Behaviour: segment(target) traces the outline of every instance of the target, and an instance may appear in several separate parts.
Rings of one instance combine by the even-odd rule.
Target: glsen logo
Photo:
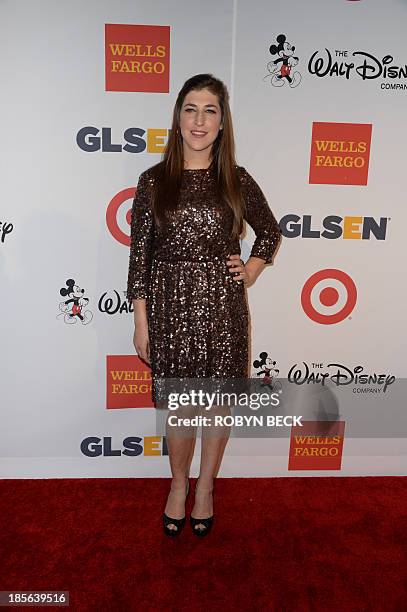
[[[352,216],[344,216],[330,215],[325,217],[322,221],[322,231],[313,227],[312,219],[312,215],[303,215],[303,218],[295,214],[287,214],[282,217],[279,223],[283,236],[290,238],[317,238],[336,239],[340,238],[352,240],[369,240],[372,236],[378,240],[385,240],[386,236],[388,217],[381,217],[376,220],[374,217]]]
[[[141,437],[135,436],[131,436],[124,438],[120,448],[115,448],[112,441],[112,437],[107,436],[102,438],[95,436],[89,436],[82,440],[80,445],[81,453],[88,457],[100,457],[127,456],[131,457],[142,456],[161,456],[168,455],[168,451],[165,437],[157,436],[145,436]]]
[[[340,470],[343,450],[344,431],[345,421],[303,421],[303,426],[293,426],[291,430],[288,470]]]
[[[169,92],[170,50],[170,26],[151,25],[105,24],[105,51],[106,91],[141,92]]]
[[[357,297],[357,290],[354,282],[345,272],[335,269],[324,269],[313,274],[306,282],[303,287],[301,294],[301,303],[304,311],[309,318],[317,323],[329,325],[337,323],[343,320],[350,315],[356,305]]]
[[[367,124],[331,123],[313,122],[310,162],[309,184],[362,185],[367,185],[372,125]]]
[[[130,153],[144,153],[142,152],[162,154],[164,150],[166,142],[166,138],[172,130],[163,128],[145,128],[130,127],[124,131],[123,138],[126,144],[123,145],[112,141],[112,130],[108,127],[102,127],[101,131],[96,126],[85,126],[80,128],[76,136],[76,142],[80,149],[86,152],[95,152],[100,151],[105,152],[120,153],[124,151]]]
[[[153,407],[151,392],[152,388],[151,369],[136,355],[115,355],[106,357],[106,380],[107,384],[106,395],[106,409],[129,408],[148,408]]]

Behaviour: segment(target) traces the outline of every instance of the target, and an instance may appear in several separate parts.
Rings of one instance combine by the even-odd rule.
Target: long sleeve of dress
[[[154,247],[154,220],[151,205],[151,189],[150,180],[146,171],[140,175],[135,197],[133,201],[131,219],[131,239],[129,261],[127,291],[127,298],[130,302],[133,299],[147,298],[152,258]]]
[[[240,173],[246,207],[244,218],[252,228],[256,236],[251,251],[250,256],[257,257],[265,260],[266,263],[271,263],[273,258],[274,253],[281,239],[282,233],[277,221],[275,218],[261,189],[253,177],[249,174],[245,168],[240,167]]]

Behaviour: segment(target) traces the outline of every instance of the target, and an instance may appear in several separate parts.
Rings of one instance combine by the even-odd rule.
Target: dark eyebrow
[[[219,108],[216,105],[212,104],[208,104],[204,106],[206,107],[210,107]],[[183,105],[186,106],[192,106],[196,107],[197,105],[193,103],[187,103]]]

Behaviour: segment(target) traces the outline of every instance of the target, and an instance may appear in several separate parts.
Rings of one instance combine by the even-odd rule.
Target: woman
[[[162,161],[141,174],[133,204],[127,297],[134,304],[134,345],[139,356],[152,367],[152,400],[157,403],[157,385],[160,377],[248,378],[248,311],[245,288],[252,285],[273,256],[281,237],[281,231],[258,184],[244,168],[236,165],[232,122],[226,86],[210,74],[199,74],[187,80],[178,95],[174,109],[172,127]],[[191,428],[185,437],[166,435],[173,481],[163,516],[164,530],[167,535],[178,535],[185,523],[185,503],[189,488],[189,471],[194,452],[197,431]],[[191,516],[191,525],[195,535],[207,535],[213,523],[213,483],[219,469],[228,437],[208,435],[203,426],[200,472],[195,491],[195,501]],[[257,236],[246,265],[240,258],[239,237],[243,228],[243,219],[248,221]]]

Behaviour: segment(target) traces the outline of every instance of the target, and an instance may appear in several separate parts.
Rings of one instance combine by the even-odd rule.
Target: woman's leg
[[[172,477],[171,487],[164,512],[172,518],[179,519],[185,516],[185,510],[186,486],[189,475],[191,463],[193,458],[196,441],[196,427],[188,427],[184,426],[170,427],[167,417],[166,430],[166,438]],[[195,414],[192,410],[188,410],[188,407],[183,407],[176,411],[176,415],[188,418]],[[176,527],[170,524],[168,529],[176,529]],[[170,411],[168,417],[174,415]]]
[[[199,478],[195,490],[195,503],[191,515],[195,518],[207,518],[213,515],[213,499],[212,495],[213,487],[213,482],[219,471],[226,446],[230,436],[230,426],[218,426],[210,425],[202,427],[202,442],[200,468]],[[209,413],[212,417],[216,414],[225,416],[230,414],[230,409],[226,406],[212,408]],[[205,526],[197,524],[197,528],[205,528]]]

